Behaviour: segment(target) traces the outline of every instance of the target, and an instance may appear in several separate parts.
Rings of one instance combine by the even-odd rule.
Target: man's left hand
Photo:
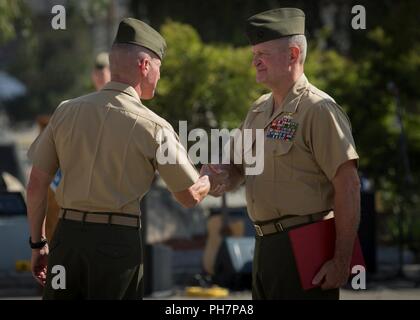
[[[335,259],[333,259],[328,261],[322,266],[320,270],[314,278],[312,284],[316,285],[320,285],[323,290],[333,289],[338,288],[346,284],[350,275],[350,269],[347,264],[342,263]]]

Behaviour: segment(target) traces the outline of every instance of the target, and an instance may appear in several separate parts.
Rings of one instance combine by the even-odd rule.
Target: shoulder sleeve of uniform
[[[143,105],[141,103],[141,107],[136,114],[138,117],[138,128],[139,132],[137,136],[137,141],[144,156],[151,161],[155,169],[157,169],[156,164],[156,150],[159,144],[157,137],[157,134],[161,128],[165,127],[173,129],[168,122]]]
[[[264,103],[270,98],[271,94],[272,93],[268,93],[261,96],[256,100],[253,103],[250,109],[251,110],[252,110],[259,107],[260,106]]]
[[[59,114],[63,112],[64,106],[67,101],[63,101],[57,108],[53,114],[49,122],[45,128],[31,145],[27,154],[32,163],[32,165],[53,176],[59,168],[59,162],[56,150],[55,142],[54,137],[55,123],[57,118]]]
[[[154,137],[156,144],[156,151],[155,162],[157,170],[167,185],[170,191],[177,192],[185,190],[193,185],[198,180],[199,175],[191,161],[186,150],[179,140],[179,137],[168,122],[164,126],[156,125],[156,129]]]
[[[315,158],[319,166],[330,180],[332,180],[341,164],[349,160],[357,160],[359,157],[356,151],[355,143],[352,135],[350,122],[346,114],[337,104],[330,100],[325,100],[313,106],[311,112],[310,143],[310,147]]]

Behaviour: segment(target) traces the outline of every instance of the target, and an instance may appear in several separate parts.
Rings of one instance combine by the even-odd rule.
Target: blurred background
[[[266,90],[255,83],[251,51],[244,33],[244,20],[255,13],[278,7],[299,7],[306,12],[306,31],[309,49],[305,72],[312,83],[332,96],[346,111],[352,122],[353,132],[360,157],[360,173],[362,180],[362,218],[360,236],[368,270],[368,293],[356,294],[350,290],[344,291],[344,298],[388,298],[388,293],[395,298],[420,298],[420,200],[419,196],[420,152],[420,31],[418,25],[420,2],[414,0],[352,1],[209,0],[205,1],[181,0],[66,0],[0,0],[0,242],[8,241],[9,246],[2,246],[0,257],[0,296],[37,295],[39,291],[30,275],[28,261],[30,257],[25,204],[25,191],[30,165],[26,157],[27,149],[60,102],[95,90],[91,77],[97,54],[110,49],[120,19],[129,16],[142,19],[161,32],[168,44],[167,54],[163,62],[156,97],[145,104],[170,122],[177,131],[179,119],[188,121],[188,128],[235,128],[245,116],[251,103]],[[177,294],[222,297],[223,292],[184,291],[190,286],[210,287],[217,284],[240,294],[249,290],[253,238],[253,230],[247,218],[243,189],[219,199],[209,198],[199,208],[188,210],[182,208],[174,202],[158,178],[142,204],[148,260],[146,264],[146,291],[149,295],[170,297]],[[360,4],[366,9],[366,29],[354,30],[351,23],[354,16],[352,7]],[[53,30],[52,21],[57,14],[51,10],[57,3],[65,7],[65,29]]]

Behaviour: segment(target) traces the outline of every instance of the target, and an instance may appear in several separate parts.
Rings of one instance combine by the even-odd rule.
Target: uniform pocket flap
[[[289,141],[279,141],[275,149],[275,155],[284,155],[288,153],[291,149],[292,145],[293,147],[293,142]]]

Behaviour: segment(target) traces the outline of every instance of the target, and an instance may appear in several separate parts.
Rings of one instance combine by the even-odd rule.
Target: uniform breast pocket
[[[274,173],[275,181],[288,181],[292,179],[293,173],[293,161],[292,156],[293,142],[289,141],[278,140],[274,149],[273,155]]]

